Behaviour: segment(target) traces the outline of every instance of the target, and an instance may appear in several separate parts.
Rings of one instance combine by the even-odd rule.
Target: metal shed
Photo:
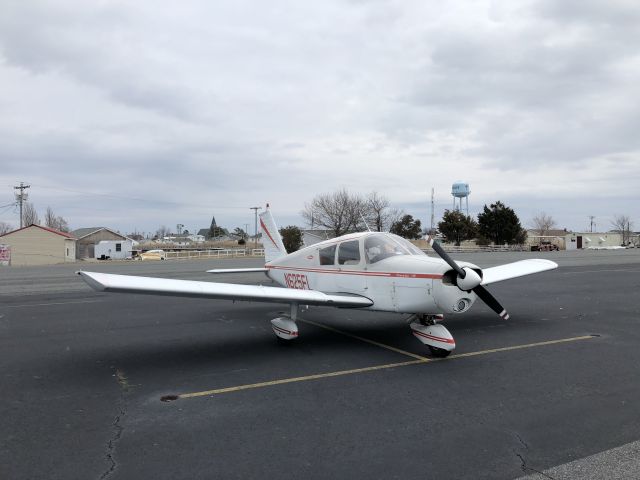
[[[95,258],[95,245],[104,240],[129,240],[126,236],[116,232],[106,227],[90,227],[86,228],[81,228],[73,231],[72,234],[78,239],[76,251],[76,259],[91,258]]]

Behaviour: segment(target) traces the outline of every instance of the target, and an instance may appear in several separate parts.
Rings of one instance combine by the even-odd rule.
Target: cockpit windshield
[[[395,240],[400,243],[411,252],[412,255],[425,255],[426,257],[426,253],[422,250],[406,239],[394,234],[390,234],[391,237]]]
[[[401,255],[425,255],[423,252],[408,241],[396,235],[388,234],[375,234],[366,237],[364,243],[365,254],[367,263],[375,263],[392,256]]]

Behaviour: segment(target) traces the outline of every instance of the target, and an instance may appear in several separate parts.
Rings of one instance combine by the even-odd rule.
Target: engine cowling
[[[460,289],[455,283],[455,277],[453,277],[451,282],[434,282],[434,299],[436,304],[442,313],[462,313],[468,310],[473,304],[477,298],[476,294],[471,291],[468,292]]]

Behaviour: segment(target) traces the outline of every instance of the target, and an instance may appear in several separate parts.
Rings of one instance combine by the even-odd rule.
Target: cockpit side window
[[[319,255],[320,265],[335,265],[335,259],[336,245],[331,246],[319,249]]]
[[[341,265],[356,265],[360,263],[360,259],[359,240],[351,241],[344,242],[339,245],[338,256],[338,263]]]

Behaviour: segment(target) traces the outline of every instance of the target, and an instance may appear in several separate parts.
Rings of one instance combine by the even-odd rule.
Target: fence
[[[491,246],[458,246],[447,244],[440,244],[446,252],[455,253],[468,253],[491,252],[516,252],[529,251],[526,245],[513,245]],[[431,248],[423,249],[426,253],[431,253],[435,252]]]
[[[264,249],[217,249],[195,250],[188,249],[190,250],[168,251],[165,254],[167,260],[174,259],[185,259],[208,258],[222,258],[235,257],[258,256],[264,256]]]

